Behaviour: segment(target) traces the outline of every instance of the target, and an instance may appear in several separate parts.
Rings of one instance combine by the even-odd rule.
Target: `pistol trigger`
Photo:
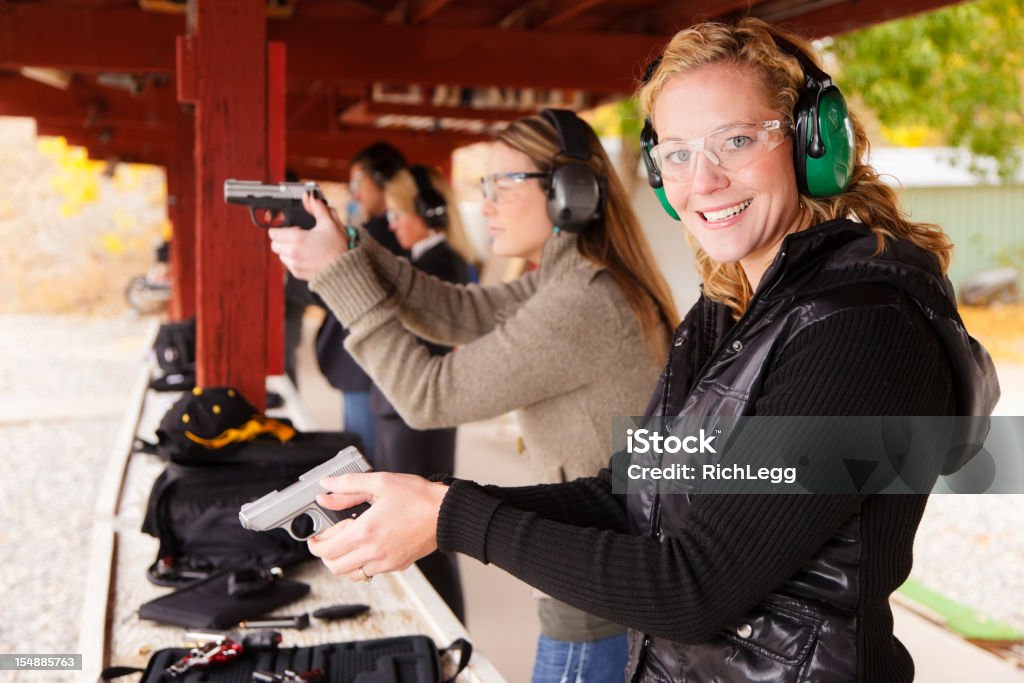
[[[334,525],[339,519],[334,511],[325,509],[315,502],[315,510],[310,510],[310,514],[316,518],[316,528],[315,533],[319,533]]]
[[[256,210],[254,206],[249,206],[250,215],[253,222],[257,227],[263,228],[267,228],[274,227],[269,223],[264,223],[260,221],[257,217]]]

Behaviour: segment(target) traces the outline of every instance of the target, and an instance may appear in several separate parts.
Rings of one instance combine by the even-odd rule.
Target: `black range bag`
[[[231,388],[197,388],[175,403],[161,422],[159,452],[169,463],[151,490],[142,530],[160,540],[157,558],[147,571],[148,578],[157,585],[179,586],[220,569],[253,569],[289,566],[311,558],[305,543],[293,540],[283,529],[259,533],[242,528],[237,517],[241,506],[275,490],[281,490],[296,482],[301,475],[328,460],[348,446],[362,447],[358,435],[342,432],[299,432],[258,412]]]
[[[322,674],[318,683],[442,683],[442,655],[447,652],[459,651],[459,661],[453,676],[446,681],[454,681],[468,663],[472,652],[472,645],[461,638],[440,652],[428,636],[414,635],[372,640],[325,644],[308,647],[245,650],[228,661],[190,669],[174,677],[164,672],[191,652],[186,648],[163,649],[153,653],[139,683],[168,683],[175,680],[184,683],[249,683],[254,680],[253,672],[264,672],[262,680],[272,679],[266,673],[283,674],[287,669],[299,675],[319,669]],[[101,674],[99,681],[104,682],[141,670],[127,667],[112,667]],[[302,680],[285,678],[280,680]]]

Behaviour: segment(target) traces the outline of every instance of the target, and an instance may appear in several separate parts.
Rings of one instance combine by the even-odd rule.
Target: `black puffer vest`
[[[676,331],[668,360],[647,415],[750,416],[774,357],[802,331],[833,313],[860,307],[897,306],[907,310],[908,318],[936,334],[948,354],[959,415],[989,415],[999,395],[994,368],[987,353],[967,334],[956,311],[952,288],[926,252],[904,241],[889,242],[883,255],[874,256],[878,241],[865,226],[845,220],[834,220],[786,237],[745,314],[734,324],[728,308],[701,297]],[[857,680],[857,624],[861,554],[860,513],[855,511],[812,560],[744,617],[705,643],[683,644],[631,631],[627,680],[639,683],[692,681],[703,683],[747,682],[751,681],[837,683]],[[655,487],[627,498],[632,531],[666,541],[685,523],[692,498],[688,495],[659,496]],[[957,469],[963,462],[946,462],[943,473]]]

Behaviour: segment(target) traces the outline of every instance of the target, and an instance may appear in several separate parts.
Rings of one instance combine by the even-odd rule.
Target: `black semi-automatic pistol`
[[[313,182],[284,182],[273,184],[264,184],[258,181],[250,181],[229,179],[224,182],[225,202],[249,206],[251,218],[255,225],[263,228],[297,226],[307,230],[315,226],[316,219],[302,206],[302,198],[305,193],[312,192],[315,199],[323,201],[323,196],[317,183]],[[263,222],[257,216],[257,210],[269,212],[272,217],[271,221]]]

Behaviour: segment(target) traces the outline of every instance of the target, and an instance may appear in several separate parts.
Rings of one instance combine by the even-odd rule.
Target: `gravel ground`
[[[0,543],[6,550],[0,572],[0,593],[5,597],[0,620],[0,652],[61,653],[75,650],[80,620],[93,503],[91,492],[96,490],[124,413],[126,397],[144,351],[142,344],[147,322],[129,317],[17,316],[0,316],[0,455],[5,466],[0,481]],[[932,588],[993,618],[1024,631],[1024,495],[959,496],[932,496],[917,538],[913,576]],[[45,419],[9,418],[2,407],[28,403],[47,407]],[[59,417],[59,403],[92,401],[97,418]],[[74,680],[49,671],[15,678],[12,672],[0,672],[0,680]]]
[[[0,453],[4,467],[0,482],[0,544],[5,550],[0,571],[0,595],[4,596],[0,622],[0,653],[69,653],[77,650],[95,493],[127,407],[127,396],[143,355],[142,347],[147,321],[128,318],[100,319],[66,316],[16,316],[0,316]],[[77,676],[55,672],[0,672],[0,680],[71,681]],[[46,419],[35,420],[21,412],[16,422],[2,406],[23,406],[28,403],[42,407]],[[69,402],[76,404],[91,403],[92,418],[60,417],[60,406]]]
[[[913,577],[951,599],[973,608],[988,617],[1024,632],[1024,495],[934,495],[930,499],[915,541]]]

